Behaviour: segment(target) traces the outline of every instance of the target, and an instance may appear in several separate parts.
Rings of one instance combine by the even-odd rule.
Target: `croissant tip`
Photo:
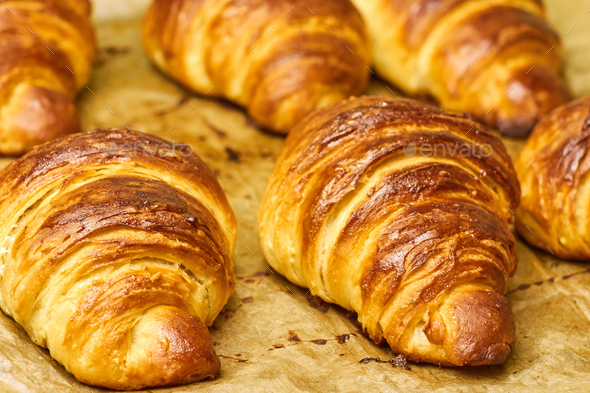
[[[18,156],[32,150],[35,146],[57,138],[63,135],[75,133],[80,131],[80,125],[75,105],[71,97],[63,93],[39,86],[27,86],[18,92],[20,99],[12,101],[20,103],[16,108],[8,108],[12,120],[7,128],[14,137],[0,144],[0,152],[5,155]]]
[[[220,359],[215,353],[211,337],[206,326],[198,316],[190,315],[175,307],[169,306],[156,306],[147,311],[133,329],[133,339],[126,361],[115,371],[110,369],[109,361],[105,361],[105,368],[97,368],[91,374],[79,373],[75,373],[77,378],[86,384],[105,387],[116,390],[137,390],[149,388],[177,386],[215,378],[220,372]],[[117,377],[104,380],[108,373]]]
[[[148,324],[153,326],[147,331],[152,333],[149,352],[151,361],[151,369],[154,374],[154,386],[180,385],[199,381],[204,379],[216,377],[220,371],[220,361],[214,350],[211,336],[206,326],[200,318],[186,313],[175,307],[161,306],[155,308],[152,314],[145,315],[149,318]],[[142,368],[142,374],[146,375],[146,368]]]
[[[541,118],[555,108],[567,102],[568,94],[563,82],[556,72],[548,67],[537,66],[529,69],[523,68],[515,71],[507,86],[506,97],[509,105],[504,110],[500,109],[496,123],[497,128],[504,134],[510,137],[526,138]]]
[[[492,291],[479,290],[475,291],[461,292],[449,298],[449,305],[446,312],[449,324],[451,338],[445,346],[450,359],[454,365],[463,366],[472,366],[491,365],[503,363],[508,356],[513,346],[515,337],[515,326],[513,314],[508,300],[504,296]]]

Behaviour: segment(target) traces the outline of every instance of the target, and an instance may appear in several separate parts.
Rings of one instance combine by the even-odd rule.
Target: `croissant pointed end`
[[[508,356],[514,344],[515,334],[515,326],[513,314],[508,300],[503,296],[493,291],[477,290],[478,291],[461,292],[451,295],[441,310],[447,329],[447,336],[444,345],[447,356],[452,364],[460,366],[476,366],[498,364],[503,363]]]
[[[547,67],[537,66],[527,69],[523,68],[515,71],[506,86],[506,91],[507,104],[498,110],[497,127],[506,135],[514,137],[526,137],[539,120],[553,109],[567,101],[567,93],[562,80],[556,72]]]
[[[87,369],[76,375],[81,381],[91,385],[103,386],[118,390],[136,390],[151,387],[174,386],[196,382],[207,378],[214,379],[220,372],[220,361],[214,351],[212,339],[206,326],[199,317],[190,315],[175,307],[169,306],[157,306],[148,310],[133,328],[131,343],[124,362],[103,358],[103,368],[95,368],[93,373],[89,374]]]
[[[16,90],[14,94],[18,95],[20,99],[11,100],[19,105],[9,106],[8,111],[11,115],[11,122],[7,128],[12,136],[0,144],[0,152],[9,155],[20,155],[32,150],[35,146],[63,135],[78,132],[80,127],[75,105],[72,99],[63,93],[42,87],[24,85]]]
[[[146,363],[137,368],[141,378],[147,378],[145,386],[161,386],[186,384],[218,376],[220,369],[220,361],[214,350],[211,336],[206,326],[199,317],[190,315],[175,307],[161,306],[150,310],[136,327],[139,338],[136,344],[143,350],[136,352],[137,356],[135,360],[139,363]]]

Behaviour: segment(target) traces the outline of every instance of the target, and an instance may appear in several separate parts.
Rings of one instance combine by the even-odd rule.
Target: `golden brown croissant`
[[[76,93],[87,83],[96,54],[94,32],[90,17],[90,3],[86,0],[0,0],[0,95],[0,154],[19,155],[31,150],[35,146],[64,134],[78,132],[80,127],[75,104]]]
[[[412,94],[429,94],[435,97],[445,109],[471,113],[481,120],[511,136],[525,136],[542,116],[567,100],[564,85],[558,74],[560,67],[560,45],[558,37],[545,20],[544,9],[540,0],[416,0],[352,0],[365,19],[371,36],[376,69],[383,76]]]
[[[467,115],[451,114],[412,100],[365,97],[349,100],[319,111],[302,122],[289,134],[267,187],[259,213],[259,229],[263,251],[269,263],[292,282],[310,288],[312,293],[358,313],[359,322],[377,344],[386,340],[394,351],[412,360],[450,366],[496,364],[504,361],[514,343],[515,325],[509,302],[502,295],[517,264],[513,237],[509,230],[512,214],[519,201],[519,185],[510,159],[501,141]]]
[[[147,54],[162,70],[196,92],[226,98],[246,108],[250,116],[260,125],[280,133],[286,133],[304,116],[316,109],[360,93],[367,83],[369,75],[369,46],[362,18],[349,0],[201,0],[154,0],[144,20],[143,41]]]
[[[218,375],[220,365],[205,324],[210,325],[224,306],[234,287],[233,264],[230,257],[235,243],[236,221],[232,210],[212,171],[185,145],[173,147],[162,139],[142,133],[115,129],[101,130],[60,138],[42,145],[11,164],[0,173],[0,237],[3,241],[0,268],[0,307],[25,328],[34,342],[49,349],[52,357],[62,364],[82,382],[120,390],[189,383]]]
[[[517,173],[522,185],[522,202],[516,213],[516,227],[519,233],[532,245],[565,259],[590,260],[590,222],[588,218],[588,201],[590,201],[590,182],[588,178],[590,164],[590,97],[586,97],[562,106],[554,110],[537,125],[526,142],[515,162]]]

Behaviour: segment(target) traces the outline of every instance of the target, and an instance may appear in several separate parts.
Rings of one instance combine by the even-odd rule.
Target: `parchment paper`
[[[394,356],[387,347],[379,347],[362,335],[354,318],[338,307],[308,301],[305,289],[297,287],[269,269],[261,253],[256,228],[256,214],[263,191],[283,139],[260,131],[248,121],[242,110],[228,103],[191,94],[155,70],[144,56],[140,44],[140,18],[148,0],[102,0],[95,2],[95,17],[100,45],[100,55],[88,88],[81,92],[79,103],[84,129],[125,126],[191,144],[204,161],[215,170],[238,217],[238,241],[234,256],[237,280],[236,291],[210,330],[223,366],[217,379],[187,386],[156,390],[160,392],[267,392],[305,391],[386,392],[407,391],[468,392],[590,391],[590,264],[560,261],[541,251],[529,249],[520,239],[517,246],[520,263],[517,273],[510,281],[507,297],[511,301],[516,321],[516,345],[504,365],[455,369],[411,363],[411,370],[373,361],[358,363],[365,358],[390,359]],[[24,329],[0,312],[0,392],[97,392],[105,390],[80,384],[43,349],[31,343]],[[548,1],[549,18],[564,38],[566,59],[565,74],[576,97],[590,92],[590,18],[590,0]],[[374,80],[366,94],[390,94],[382,82]],[[518,152],[522,141],[505,140],[512,156]],[[6,165],[10,159],[0,159],[0,166]]]

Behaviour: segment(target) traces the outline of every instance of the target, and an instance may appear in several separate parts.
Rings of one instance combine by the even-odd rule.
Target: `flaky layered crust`
[[[519,200],[519,185],[510,159],[500,140],[466,115],[451,114],[412,100],[365,97],[342,102],[311,115],[289,134],[268,184],[259,213],[259,229],[263,251],[270,264],[293,283],[310,288],[313,294],[358,313],[359,320],[372,339],[379,343],[386,340],[393,350],[413,360],[450,366],[496,364],[504,361],[513,345],[515,327],[510,305],[502,295],[517,264],[513,237],[508,228]],[[427,157],[425,145],[437,149],[437,156]],[[465,146],[475,147],[479,156],[465,154]],[[446,156],[441,156],[443,144],[448,146]],[[484,157],[479,154],[478,146],[485,146]],[[457,146],[454,157],[449,153]]]
[[[198,93],[227,98],[247,108],[249,115],[259,124],[273,131],[286,133],[304,116],[316,109],[360,93],[369,79],[369,46],[362,18],[349,0],[154,0],[144,20],[143,41],[148,56],[165,72]]]
[[[528,243],[547,252],[565,259],[590,260],[590,222],[589,218],[590,184],[588,177],[590,166],[590,97],[586,97],[559,107],[546,116],[535,128],[516,159],[515,166],[522,185],[522,202],[517,212],[516,228]]]
[[[560,45],[558,37],[545,21],[544,10],[540,0],[352,0],[365,18],[371,36],[376,69],[383,76],[412,94],[429,94],[435,97],[445,109],[472,113],[482,121],[512,136],[526,136],[542,116],[567,101],[564,85],[558,74],[560,67]]]
[[[90,18],[90,3],[86,0],[0,0],[0,88],[0,154],[21,155],[38,145],[62,135],[79,131],[79,123],[75,103],[77,92],[87,83],[96,54],[94,31]]]
[[[187,156],[188,149],[171,151],[169,143],[157,137],[126,130],[95,130],[44,144],[9,165],[0,174],[0,237],[3,241],[0,263],[1,309],[25,328],[34,342],[49,349],[51,355],[84,383],[116,389],[139,389],[145,387],[182,384],[217,376],[220,366],[206,326],[212,323],[233,291],[234,279],[231,255],[235,242],[236,220],[224,194],[211,170],[195,155]]]

